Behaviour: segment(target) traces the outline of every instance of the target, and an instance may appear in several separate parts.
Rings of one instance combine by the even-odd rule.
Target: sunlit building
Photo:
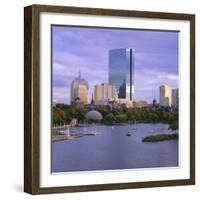
[[[160,85],[160,105],[166,107],[170,107],[172,102],[172,88],[170,86],[166,85],[162,85],[161,87]]]
[[[123,105],[127,108],[133,108],[133,101],[128,99],[120,98],[116,100],[118,101],[116,102],[120,105]]]
[[[111,98],[113,99],[109,99],[109,105],[111,105],[113,109],[114,108],[133,108],[134,106],[134,104],[132,100],[130,100],[122,98],[116,98],[118,99],[114,98]]]
[[[104,83],[96,85],[94,87],[94,103],[97,105],[103,105],[108,104],[108,100],[112,98],[113,98],[113,86],[107,83]]]
[[[133,106],[136,108],[144,108],[148,106],[147,101],[143,100],[138,100],[140,101],[135,101],[133,102]]]
[[[79,72],[78,78],[77,76],[72,82],[71,85],[71,104],[73,104],[78,98],[80,102],[83,102],[83,104],[88,104],[88,93],[89,87],[88,83],[85,79],[81,77],[81,73]]]
[[[133,99],[134,89],[134,53],[132,49],[130,48],[124,48],[120,49],[115,49],[109,50],[109,84],[110,84],[117,90],[118,98],[122,98],[131,100]]]

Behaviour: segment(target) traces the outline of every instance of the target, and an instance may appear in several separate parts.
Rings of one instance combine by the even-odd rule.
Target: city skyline
[[[131,48],[135,50],[135,90],[134,99],[139,100],[144,99],[151,103],[154,98],[159,99],[159,85],[171,85],[172,88],[178,88],[178,32],[172,32],[147,31],[133,30],[86,28],[66,27],[57,27],[53,27],[53,81],[53,102],[70,104],[70,84],[79,71],[81,71],[82,75],[88,82],[90,86],[89,91],[89,102],[91,101],[94,85],[108,82],[108,53],[110,49],[123,48]]]

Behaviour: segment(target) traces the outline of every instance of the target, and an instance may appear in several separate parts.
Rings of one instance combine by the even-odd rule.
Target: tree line
[[[174,130],[178,129],[178,112],[168,112],[161,108],[134,108],[114,109],[110,110],[109,108],[98,108],[94,110],[98,111],[102,114],[103,118],[100,123],[109,125],[113,124],[112,125],[120,123],[133,123],[137,122],[150,123],[166,123],[170,124],[170,129]],[[53,107],[52,112],[53,124],[61,124],[68,123],[70,122],[72,118],[77,118],[79,123],[84,123],[86,122],[85,117],[86,113],[90,110],[87,108],[78,107],[66,105],[58,105],[55,107]]]

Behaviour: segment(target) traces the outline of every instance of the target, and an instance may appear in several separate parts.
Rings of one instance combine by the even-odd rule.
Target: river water
[[[142,138],[146,136],[164,133],[174,133],[170,130],[168,130],[168,124],[147,124],[140,123],[132,125],[107,126],[101,125],[95,125],[87,127],[77,127],[72,130],[74,131],[88,133],[99,133],[94,136],[89,135],[70,140],[57,141],[52,143],[52,172],[63,172],[93,170],[102,170],[125,169],[142,168],[165,167],[171,167],[178,166],[178,141],[175,140],[147,143],[142,142]],[[131,134],[131,136],[126,136],[127,132]]]

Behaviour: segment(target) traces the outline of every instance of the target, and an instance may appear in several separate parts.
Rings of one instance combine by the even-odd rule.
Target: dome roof
[[[86,119],[99,120],[101,120],[103,118],[100,112],[93,110],[91,111],[90,111],[85,115]]]

